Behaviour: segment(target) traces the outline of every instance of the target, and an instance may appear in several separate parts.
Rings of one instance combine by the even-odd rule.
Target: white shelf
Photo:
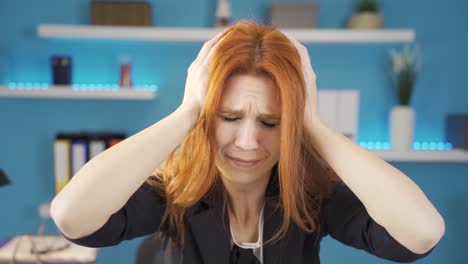
[[[410,151],[406,152],[386,150],[372,150],[372,152],[376,154],[383,159],[387,161],[412,162],[468,162],[468,152],[460,149],[453,149],[455,150],[441,151],[435,151],[437,150],[429,151]]]
[[[4,86],[0,86],[0,98],[4,97],[11,98],[21,98],[54,99],[100,99],[123,100],[152,100],[157,96],[157,92],[153,90],[134,88],[124,88],[111,90],[97,89],[92,90],[92,88],[75,90],[70,86],[52,86],[45,89],[36,87],[25,87],[11,88]]]
[[[38,37],[45,38],[72,39],[100,39],[123,40],[164,41],[193,42],[205,41],[213,37],[223,29],[219,28],[181,28],[159,27],[134,27],[112,26],[72,25],[44,24],[40,24],[37,28]],[[412,29],[399,29],[365,30],[332,29],[279,29],[290,34],[300,41],[306,43],[355,43],[362,42],[366,43],[373,42],[413,42],[415,39],[415,31]]]

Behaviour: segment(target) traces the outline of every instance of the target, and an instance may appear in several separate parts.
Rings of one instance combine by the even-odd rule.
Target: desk
[[[8,264],[12,263],[23,264],[33,264],[37,263],[52,264],[95,264],[98,249],[83,247],[70,242],[62,236],[31,236],[17,236],[10,239],[0,241],[0,264]],[[37,253],[38,254],[34,254],[33,247]],[[15,262],[13,260],[16,251]]]

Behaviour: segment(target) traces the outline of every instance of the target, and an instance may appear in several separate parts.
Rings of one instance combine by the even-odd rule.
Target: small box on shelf
[[[70,56],[56,55],[55,55],[50,57],[52,76],[53,84],[56,85],[70,85],[72,81],[72,59]]]
[[[461,113],[459,114],[448,114],[446,117],[446,131],[445,129],[446,141],[453,143],[452,144],[453,148],[457,149],[461,149],[468,150],[468,113]]]

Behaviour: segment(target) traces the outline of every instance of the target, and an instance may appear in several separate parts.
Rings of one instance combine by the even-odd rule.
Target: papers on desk
[[[0,263],[10,263],[14,256],[17,263],[35,263],[38,256],[43,263],[69,263],[95,263],[98,249],[83,247],[70,242],[62,236],[17,236],[12,239],[2,247],[0,249]],[[37,251],[37,254],[32,253]]]

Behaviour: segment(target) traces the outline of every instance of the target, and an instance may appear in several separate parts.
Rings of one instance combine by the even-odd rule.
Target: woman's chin
[[[232,170],[226,172],[225,176],[221,176],[231,184],[237,185],[240,186],[246,186],[244,187],[256,185],[261,182],[269,180],[267,179],[270,173],[266,172],[262,172],[261,170],[257,170],[249,172],[236,170],[232,171]]]
[[[228,178],[231,184],[233,184],[241,186],[246,186],[253,185],[259,181],[262,178],[258,176],[248,175],[239,174]]]

